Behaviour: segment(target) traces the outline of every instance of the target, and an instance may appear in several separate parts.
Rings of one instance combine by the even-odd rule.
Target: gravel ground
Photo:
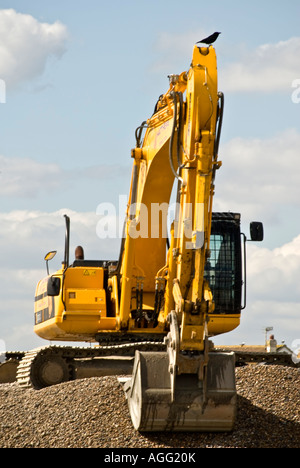
[[[132,428],[124,393],[116,377],[102,377],[73,381],[37,391],[21,389],[16,383],[0,385],[0,448],[7,448],[126,448],[289,448],[300,448],[300,370],[279,366],[251,365],[235,369],[238,393],[238,414],[235,427],[232,433],[156,433],[140,434]]]

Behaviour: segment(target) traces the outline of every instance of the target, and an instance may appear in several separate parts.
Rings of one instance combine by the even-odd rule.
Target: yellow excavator
[[[17,378],[21,385],[39,388],[75,378],[79,369],[120,366],[120,373],[131,373],[124,386],[133,426],[140,431],[230,431],[233,427],[236,413],[235,354],[222,352],[214,348],[210,338],[234,329],[239,326],[241,311],[245,307],[244,249],[246,237],[240,232],[240,215],[236,213],[213,213],[213,202],[216,172],[221,166],[218,155],[225,97],[218,91],[216,54],[213,46],[201,47],[194,45],[190,68],[179,75],[169,75],[169,89],[159,97],[152,116],[136,129],[136,147],[132,150],[133,166],[128,204],[119,259],[101,261],[79,258],[69,262],[70,220],[66,215],[65,253],[61,269],[53,274],[49,274],[38,283],[35,296],[34,331],[38,336],[50,341],[89,342],[96,344],[90,347],[48,346],[27,352],[19,364]],[[250,224],[251,240],[263,240],[263,228],[260,222]],[[173,193],[175,214],[168,233],[168,214]],[[55,252],[46,255],[47,267]]]

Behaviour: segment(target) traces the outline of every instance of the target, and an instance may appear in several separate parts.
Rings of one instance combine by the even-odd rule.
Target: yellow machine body
[[[216,55],[213,47],[200,47],[194,46],[190,69],[178,75],[171,75],[168,92],[160,96],[152,116],[136,130],[136,147],[132,150],[133,166],[129,198],[119,259],[115,262],[76,260],[73,264],[69,264],[69,220],[66,216],[67,225],[65,257],[61,270],[43,279],[37,286],[35,301],[35,331],[40,337],[53,341],[83,341],[113,343],[164,341],[165,350],[157,352],[136,352],[132,375],[126,386],[129,409],[134,427],[141,431],[175,430],[186,431],[227,431],[233,428],[236,409],[234,354],[213,352],[209,337],[234,330],[240,323],[243,278],[240,215],[232,213],[212,213],[216,171],[222,166],[217,157],[223,112],[223,94],[218,92]],[[55,354],[51,363],[45,353],[39,358],[40,368],[30,373],[38,384],[42,381],[47,385],[60,379],[54,372],[58,368],[63,378],[67,378],[68,366]],[[168,232],[168,211],[173,188],[177,188],[174,219]],[[45,258],[47,262],[53,256],[50,252]],[[254,227],[259,230],[258,222]]]
[[[41,337],[48,340],[73,341],[94,341],[95,334],[100,330],[114,330],[118,329],[118,321],[117,317],[107,317],[106,292],[104,288],[104,268],[94,267],[70,267],[55,273],[55,277],[60,279],[61,285],[59,295],[55,296],[47,296],[47,288],[49,281],[51,282],[54,276],[50,276],[46,277],[38,283],[36,290],[35,303],[35,332]]]
[[[195,47],[190,70],[170,79],[170,89],[161,98],[154,114],[147,122],[143,144],[132,150],[133,166],[126,225],[126,234],[118,274],[109,273],[102,267],[77,266],[64,265],[62,270],[52,275],[61,279],[59,294],[55,296],[47,296],[48,278],[43,279],[37,286],[35,302],[35,331],[39,336],[48,340],[97,341],[101,333],[116,334],[129,333],[151,335],[166,335],[168,328],[167,318],[186,285],[190,285],[188,296],[183,300],[186,306],[183,311],[182,348],[203,349],[204,326],[208,326],[207,333],[211,336],[230,331],[239,325],[240,317],[239,310],[232,314],[214,314],[213,303],[209,286],[203,278],[203,271],[209,250],[213,191],[212,179],[213,173],[219,166],[214,150],[218,112],[217,71],[215,51],[213,47],[201,48]],[[167,229],[166,217],[175,178],[174,173],[178,168],[174,148],[171,156],[173,160],[170,165],[170,142],[175,125],[181,139],[180,158],[182,163],[181,174],[181,196],[180,205],[181,217],[171,231],[171,244],[168,252],[166,248]],[[163,305],[153,321],[140,317],[136,320],[137,298],[142,296],[141,315],[153,310],[158,288],[164,289]],[[209,321],[204,325],[202,314],[188,314],[188,304],[203,301],[209,305]],[[180,117],[178,99],[171,97],[177,93],[186,94],[186,101],[181,104],[182,108]],[[202,248],[193,248],[197,241],[196,237],[203,236]],[[191,236],[187,238],[185,227],[189,221]],[[192,260],[196,265],[194,277],[191,282]],[[187,206],[195,211],[189,214],[185,212]],[[104,285],[104,275],[109,276]],[[179,117],[183,121],[179,129]]]
[[[120,324],[120,315],[107,316],[107,292],[103,287],[99,288],[103,274],[103,268],[95,268],[75,267],[74,269],[68,268],[66,275],[68,280],[73,280],[71,288],[66,281],[66,287],[62,289],[59,295],[55,297],[47,296],[47,285],[53,276],[47,276],[39,282],[36,288],[34,314],[35,318],[34,331],[41,338],[51,341],[66,341],[97,342],[96,337],[101,332],[116,334],[123,334]],[[208,325],[208,335],[213,336],[231,331],[240,324],[240,314],[217,315],[212,313]],[[165,336],[167,329],[164,322],[160,322],[158,326],[142,329],[134,326],[134,321],[131,321],[132,325],[128,330],[132,333],[151,335],[156,334]],[[147,305],[150,311],[152,295],[148,294],[148,305],[146,297],[143,307]],[[55,273],[56,278],[63,278],[63,270]],[[83,281],[77,284],[81,287],[75,287],[76,281]]]

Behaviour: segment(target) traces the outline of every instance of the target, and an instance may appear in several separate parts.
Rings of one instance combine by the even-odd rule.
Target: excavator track
[[[0,366],[0,383],[8,383],[16,381],[24,388],[36,388],[31,379],[31,373],[34,372],[34,363],[37,357],[45,361],[54,353],[60,356],[64,359],[68,359],[69,364],[68,369],[69,375],[68,380],[99,375],[122,374],[131,373],[135,349],[142,351],[165,351],[165,345],[161,342],[132,342],[132,343],[108,345],[102,346],[99,348],[91,348],[69,347],[49,346],[37,348],[27,352],[19,351],[6,352],[5,356],[5,360]],[[293,360],[291,355],[284,353],[269,353],[242,351],[234,350],[236,367],[249,364],[260,363],[300,368],[300,360]],[[87,363],[91,363],[87,371]],[[221,348],[216,348],[220,351],[225,351]],[[54,364],[52,371],[56,370]]]
[[[282,365],[284,366],[300,368],[300,359],[293,360],[292,354],[285,353],[253,352],[233,351],[235,355],[236,366],[242,366],[247,364],[256,363],[262,363],[276,365]]]
[[[104,375],[119,375],[131,372],[133,365],[134,356],[136,350],[143,351],[165,351],[166,347],[163,342],[153,342],[144,342],[126,343],[115,345],[102,346],[94,348],[51,346],[42,347],[31,350],[25,353],[18,366],[16,379],[20,386],[24,388],[31,388],[38,389],[68,381],[91,376]]]

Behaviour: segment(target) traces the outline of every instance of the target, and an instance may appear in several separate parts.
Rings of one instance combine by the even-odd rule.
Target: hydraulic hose
[[[214,149],[214,159],[216,159],[218,154],[220,139],[222,125],[223,121],[224,105],[224,95],[221,91],[220,93],[219,91],[218,96],[220,99],[220,106],[219,115],[218,126],[216,132],[216,137]]]
[[[139,148],[141,147],[141,138],[142,132],[144,128],[147,128],[147,122],[145,121],[138,127],[137,128],[135,132],[136,143],[136,147]]]
[[[171,96],[173,97],[174,110],[173,123],[172,129],[169,146],[169,160],[171,169],[176,179],[178,179],[181,183],[183,182],[182,178],[178,175],[174,167],[173,160],[173,147],[174,139],[177,123],[177,94],[182,94],[180,93],[171,92]],[[180,168],[180,162],[179,158],[180,150],[180,128],[178,128],[177,143],[177,159],[179,170]],[[179,117],[179,121],[181,121],[181,114]],[[181,103],[182,98],[182,96],[180,101]],[[180,110],[180,114],[182,113]],[[179,122],[180,124],[181,126],[181,122]]]

